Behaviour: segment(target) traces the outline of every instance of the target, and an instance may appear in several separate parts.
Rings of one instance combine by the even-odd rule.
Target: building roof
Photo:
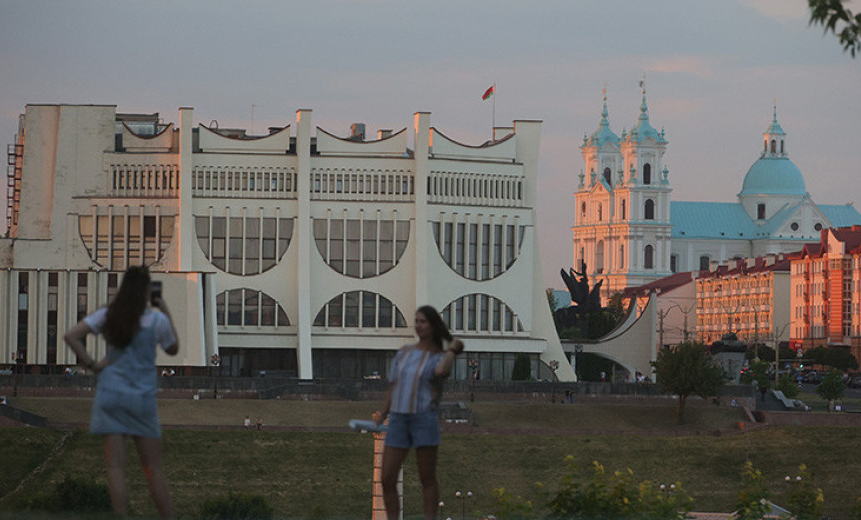
[[[843,205],[819,205],[818,207],[830,222],[832,226],[836,228],[843,227],[847,227],[855,225],[861,225],[861,213],[851,204]]]
[[[673,290],[683,286],[691,282],[696,278],[697,272],[680,272],[637,287],[629,287],[623,290],[623,297],[630,298],[628,297],[646,296],[657,290],[660,294],[665,294]]]
[[[730,260],[725,264],[720,265],[716,270],[702,271],[699,275],[698,279],[718,278],[737,275],[742,275],[742,276],[768,272],[789,272],[791,259],[799,256],[799,253],[791,253],[762,257],[757,257],[752,259]]]
[[[599,128],[590,136],[588,138],[584,137],[583,147],[592,146],[601,147],[605,144],[610,143],[618,145],[619,141],[619,138],[610,128],[608,117],[607,100],[606,93],[604,93],[603,100],[603,104],[602,117],[599,123]]]
[[[671,201],[671,221],[673,225],[671,238],[739,239],[748,240],[757,239],[759,232],[758,228],[746,212],[740,203],[699,202],[683,201]]]
[[[642,103],[640,109],[641,111],[637,123],[627,136],[628,141],[641,142],[647,138],[651,138],[660,143],[666,143],[663,132],[659,132],[650,125],[646,100],[645,89],[643,89]]]
[[[806,186],[802,174],[796,165],[787,157],[776,157],[766,156],[758,159],[749,169],[744,179],[742,189],[739,195],[780,195],[803,196],[807,193]]]

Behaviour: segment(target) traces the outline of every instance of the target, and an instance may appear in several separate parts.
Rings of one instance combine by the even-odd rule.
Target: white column
[[[429,242],[427,204],[427,182],[429,166],[430,113],[424,112],[416,112],[414,116],[415,143],[414,148],[415,206],[415,222],[414,231],[415,235],[416,259],[414,276],[416,289],[415,294],[415,308],[428,303],[428,269],[427,260],[429,252]]]
[[[179,155],[179,167],[178,178],[179,182],[178,213],[179,224],[177,228],[178,235],[176,242],[179,247],[178,264],[177,268],[181,271],[189,271],[193,269],[192,252],[196,244],[196,238],[194,232],[194,217],[192,209],[192,191],[193,149],[192,145],[193,133],[193,108],[183,106],[180,110]]]
[[[310,153],[311,131],[311,110],[299,109],[297,113],[297,134],[296,138],[297,168],[297,217],[296,221],[297,277],[298,304],[297,309],[297,353],[298,375],[300,379],[313,379],[311,324],[312,320],[310,277],[311,249],[314,245],[311,226],[310,196],[311,188],[311,162]]]

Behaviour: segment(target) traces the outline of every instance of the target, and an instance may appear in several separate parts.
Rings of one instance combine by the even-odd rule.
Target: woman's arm
[[[75,352],[78,362],[88,369],[98,372],[104,367],[98,367],[96,361],[86,352],[85,337],[93,331],[88,324],[82,320],[64,333],[64,339],[70,348]]]
[[[434,376],[437,378],[444,378],[449,376],[455,357],[464,351],[464,343],[460,340],[455,338],[450,344],[443,357],[434,369]]]
[[[389,411],[391,403],[391,397],[394,385],[390,384],[387,390],[383,406],[381,409],[375,412],[372,417],[376,424],[379,425],[383,423],[389,415]]]
[[[173,344],[168,346],[164,349],[166,353],[172,356],[177,354],[179,349],[179,342],[178,337],[174,323],[166,302],[162,299],[158,298],[154,302],[156,306],[168,319],[175,340]]]

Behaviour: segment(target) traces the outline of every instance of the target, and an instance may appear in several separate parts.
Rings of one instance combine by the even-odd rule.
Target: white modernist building
[[[303,378],[384,375],[397,347],[412,340],[412,314],[420,304],[436,305],[455,333],[465,338],[468,352],[455,366],[455,378],[469,377],[468,360],[477,360],[482,379],[509,379],[517,355],[529,357],[534,377],[547,377],[549,361],[559,361],[558,378],[574,379],[558,340],[541,281],[535,210],[541,122],[523,120],[496,131],[501,137],[476,147],[457,143],[430,126],[430,113],[415,113],[413,127],[396,132],[381,129],[377,140],[365,140],[363,124],[354,125],[350,137],[340,138],[312,125],[311,110],[297,110],[296,126],[272,127],[267,135],[251,136],[244,131],[195,125],[193,108],[180,108],[178,124],[163,124],[157,114],[121,114],[111,105],[28,105],[20,119],[17,140],[9,149],[10,227],[0,246],[0,364],[23,363],[39,371],[76,363],[72,353],[60,344],[63,330],[108,301],[116,290],[119,274],[130,265],[145,263],[165,285],[165,296],[177,319],[183,350],[178,359],[159,358],[159,362],[184,366],[188,372],[200,371],[216,353],[221,356],[223,371],[236,375],[265,370]],[[90,349],[104,350],[102,341],[91,339]]]
[[[669,172],[663,160],[668,144],[663,129],[659,133],[650,123],[644,88],[639,119],[629,132],[623,130],[620,138],[610,128],[606,97],[598,130],[584,138],[581,148],[586,173],[581,170],[575,200],[573,260],[578,270],[585,261],[590,278],[603,281],[602,297],[606,299],[615,292],[649,283],[677,272],[708,270],[711,263],[731,259],[752,258],[801,250],[803,244],[818,240],[821,229],[861,224],[861,213],[852,205],[817,205],[808,194],[802,174],[788,157],[786,134],[778,123],[775,106],[773,120],[764,134],[761,153],[744,178],[738,201],[729,203],[672,201]]]

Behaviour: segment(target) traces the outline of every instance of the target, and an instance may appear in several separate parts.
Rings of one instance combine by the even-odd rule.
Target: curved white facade
[[[529,355],[536,378],[542,365],[555,358],[562,365],[555,375],[564,380],[574,378],[558,340],[542,287],[534,210],[541,122],[516,120],[512,134],[476,147],[456,143],[430,126],[430,113],[416,113],[412,127],[393,134],[382,130],[380,140],[344,139],[312,126],[311,110],[297,110],[296,124],[272,130],[268,136],[250,137],[243,131],[195,126],[192,108],[181,108],[178,125],[158,123],[158,115],[122,115],[112,106],[28,105],[20,123],[15,174],[21,185],[9,240],[0,240],[0,267],[8,268],[0,283],[5,305],[0,317],[2,362],[21,354],[28,364],[49,367],[75,363],[70,352],[55,343],[67,326],[109,300],[117,271],[145,261],[165,283],[165,295],[178,318],[184,351],[180,365],[203,367],[218,352],[230,374],[280,370],[307,379],[318,377],[358,377],[384,371],[396,348],[412,339],[412,313],[426,302],[443,311],[458,335],[465,338],[468,353],[456,368],[456,377],[468,377],[467,359],[476,359],[482,378],[508,379],[516,355]]]

